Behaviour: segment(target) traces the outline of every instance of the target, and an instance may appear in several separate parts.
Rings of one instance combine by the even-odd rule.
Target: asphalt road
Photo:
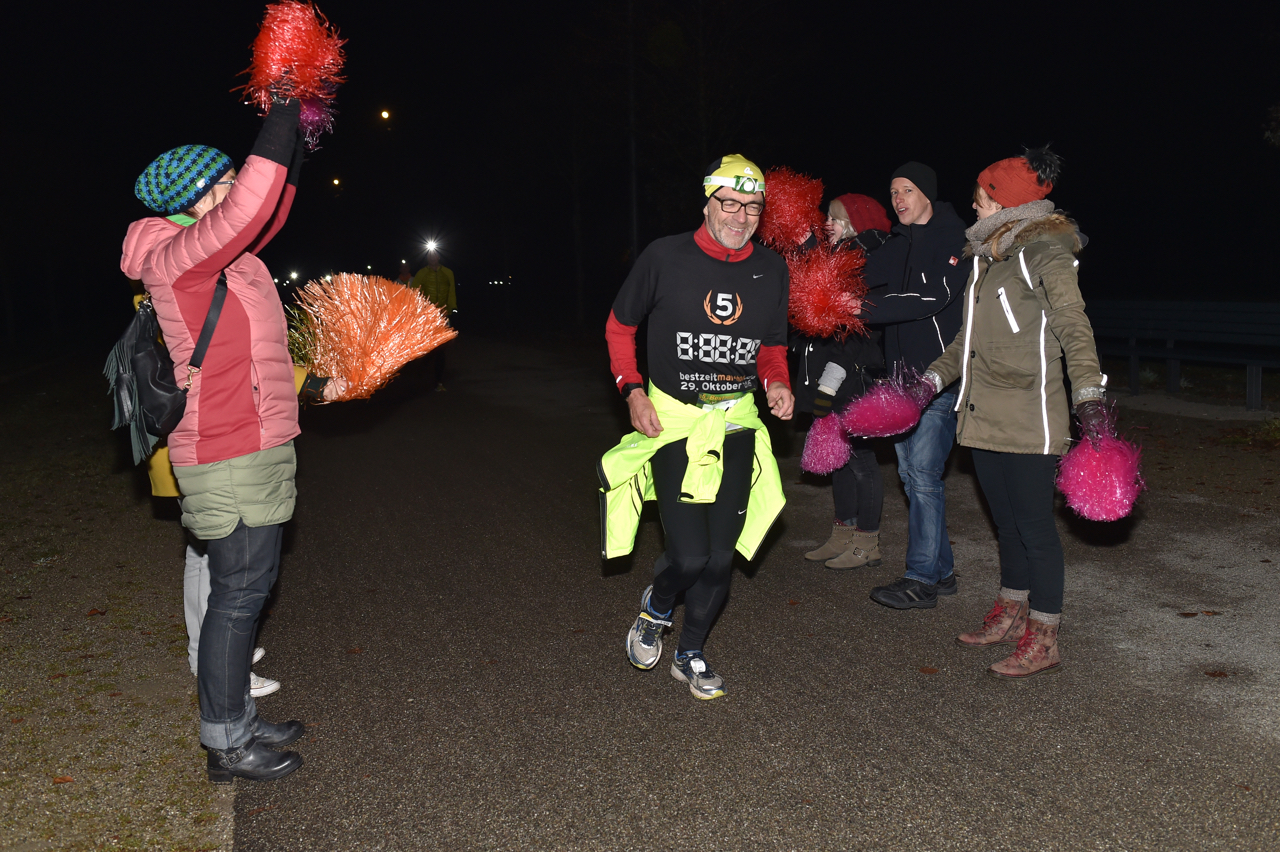
[[[285,683],[259,706],[268,719],[305,719],[304,768],[280,783],[236,784],[236,850],[686,849],[1107,850],[1275,849],[1280,843],[1280,614],[1275,597],[1280,546],[1276,517],[1192,494],[1150,493],[1129,521],[1095,526],[1060,515],[1069,566],[1061,674],[1013,684],[993,682],[982,673],[1001,653],[959,648],[951,638],[980,624],[998,584],[995,541],[962,453],[953,457],[948,502],[961,592],[933,609],[898,613],[870,602],[869,589],[901,573],[906,509],[887,455],[882,568],[833,573],[801,558],[830,531],[830,490],[799,473],[800,438],[781,425],[775,431],[789,507],[757,562],[739,562],[729,602],[706,650],[730,691],[724,699],[700,703],[667,674],[667,658],[652,673],[635,671],[624,658],[624,637],[661,544],[656,512],[643,525],[633,559],[601,563],[594,460],[624,432],[623,409],[609,383],[603,348],[499,343],[464,336],[453,344],[448,391],[436,394],[418,364],[372,400],[307,410],[298,444],[300,506],[289,533],[277,595],[260,640],[270,654],[258,670]]]

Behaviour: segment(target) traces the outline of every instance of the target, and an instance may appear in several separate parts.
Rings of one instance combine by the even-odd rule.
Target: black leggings
[[[755,443],[754,429],[726,434],[723,449],[723,474],[716,502],[707,504],[680,503],[678,499],[688,460],[685,440],[676,441],[659,449],[651,459],[654,485],[665,535],[666,550],[655,562],[651,609],[660,613],[670,610],[680,592],[685,592],[685,616],[678,646],[679,652],[702,649],[709,631],[727,596],[735,545],[743,528],[750,492]]]
[[[1059,457],[1055,455],[1019,454],[973,449],[972,454],[976,474],[997,526],[1002,586],[1017,590],[1030,589],[1029,601],[1031,609],[1047,614],[1057,614],[1062,612],[1064,584],[1064,556],[1054,517],[1054,494],[1056,470]]]
[[[848,463],[832,473],[832,486],[836,519],[845,524],[854,519],[858,528],[865,531],[874,532],[879,530],[883,503],[883,477],[873,446],[865,439],[854,438],[851,442],[851,453]]]

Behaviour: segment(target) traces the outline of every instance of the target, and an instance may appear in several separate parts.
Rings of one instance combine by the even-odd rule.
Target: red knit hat
[[[855,231],[860,232],[871,229],[889,232],[892,227],[884,207],[878,202],[872,198],[861,194],[843,194],[834,199],[843,206]]]
[[[1056,175],[1058,159],[1046,148],[1031,153],[1039,156],[1043,152],[1053,159],[1052,168],[1035,169],[1027,156],[1004,159],[993,164],[982,171],[978,178],[978,184],[992,199],[1005,208],[1017,207],[1030,202],[1044,199],[1054,187],[1052,178]]]

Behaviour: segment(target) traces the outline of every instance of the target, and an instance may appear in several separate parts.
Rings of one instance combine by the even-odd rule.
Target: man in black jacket
[[[886,359],[891,369],[909,368],[921,373],[945,349],[959,331],[968,266],[961,261],[966,226],[949,203],[935,201],[938,182],[933,168],[911,161],[894,172],[890,189],[891,206],[900,222],[892,228],[894,236],[868,258],[864,275],[869,291],[863,312],[864,323],[884,328]],[[899,475],[909,501],[909,535],[905,575],[891,584],[875,588],[870,595],[877,602],[896,609],[936,606],[938,596],[956,594],[954,563],[946,526],[943,473],[956,433],[956,389],[954,385],[941,391],[923,412],[918,427],[898,438],[895,447],[899,461]]]

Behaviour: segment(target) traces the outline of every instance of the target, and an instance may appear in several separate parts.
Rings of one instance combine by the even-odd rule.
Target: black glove
[[[300,116],[301,102],[294,98],[282,103],[275,103],[266,117],[250,154],[259,156],[289,168],[295,150]]]
[[[296,130],[296,142],[292,160],[290,164],[286,183],[297,188],[299,184],[300,171],[305,157],[305,138],[300,128]]]
[[[1099,440],[1109,432],[1108,418],[1105,408],[1101,401],[1096,399],[1089,399],[1081,402],[1075,406],[1075,413],[1079,423],[1082,436],[1088,439],[1094,448],[1098,447]]]
[[[324,389],[331,380],[327,377],[317,376],[308,372],[299,392],[299,399],[303,404],[324,402]]]

